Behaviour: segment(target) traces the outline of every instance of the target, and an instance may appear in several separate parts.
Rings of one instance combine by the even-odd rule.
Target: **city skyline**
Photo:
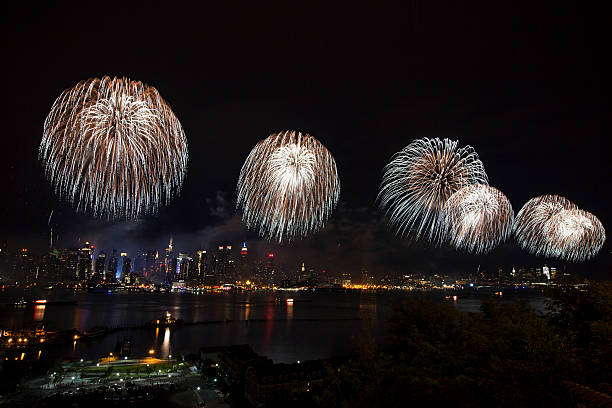
[[[185,24],[167,32],[163,43],[145,42],[134,48],[124,45],[118,31],[101,28],[112,39],[114,59],[95,52],[86,39],[70,38],[54,20],[65,21],[60,9],[30,9],[13,6],[8,14],[31,17],[22,25],[16,17],[4,25],[15,40],[8,45],[16,60],[5,68],[10,79],[7,90],[14,100],[5,111],[8,117],[6,133],[20,137],[4,137],[3,157],[6,194],[0,209],[4,222],[0,237],[11,248],[29,247],[45,249],[51,225],[60,246],[71,246],[83,240],[97,241],[106,247],[160,247],[173,234],[177,241],[199,246],[224,240],[253,242],[253,248],[275,248],[245,228],[235,210],[237,182],[242,163],[257,142],[285,128],[307,132],[323,142],[336,159],[342,189],[338,206],[323,231],[284,247],[294,258],[318,256],[339,269],[375,264],[390,270],[417,264],[419,268],[442,269],[464,263],[470,267],[497,257],[528,263],[540,261],[516,247],[512,238],[487,257],[475,258],[447,248],[437,249],[395,237],[375,203],[384,166],[394,154],[419,137],[446,137],[474,147],[483,162],[492,185],[506,193],[515,213],[530,199],[542,194],[560,194],[598,217],[606,228],[611,220],[606,183],[610,168],[605,149],[597,149],[606,134],[602,127],[606,110],[597,83],[603,77],[597,24],[587,24],[587,18],[574,6],[559,6],[558,14],[551,18],[546,7],[533,7],[525,18],[542,31],[542,40],[533,42],[529,30],[514,31],[513,24],[519,9],[501,15],[482,3],[475,19],[471,7],[454,9],[420,5],[417,19],[407,22],[372,26],[368,36],[356,31],[373,17],[356,6],[330,7],[321,15],[299,8],[288,10],[298,21],[316,20],[322,28],[311,38],[277,36],[274,30],[238,16],[249,35],[210,40],[218,25]],[[190,157],[182,192],[155,216],[145,216],[134,222],[110,222],[79,213],[55,195],[37,158],[45,118],[56,96],[80,80],[101,75],[128,76],[157,87],[184,126]],[[578,271],[608,270],[612,264],[610,246],[606,241],[598,256],[583,264],[569,264]],[[303,61],[289,70],[273,70],[263,65],[239,63],[246,57],[262,61],[257,52],[273,60]],[[176,44],[196,50],[202,43],[211,47],[212,54],[225,56],[209,61],[205,55],[185,55]],[[75,59],[66,46],[58,55],[52,45],[54,35],[83,52]],[[196,13],[175,9],[166,17],[167,21],[191,21]],[[128,5],[126,13],[158,15],[156,7],[142,10]],[[258,13],[262,23],[274,21],[279,9]],[[137,29],[153,38],[157,28],[136,22]],[[52,61],[43,77],[36,72],[42,61]],[[201,5],[200,12],[206,15],[223,10]],[[39,52],[16,52],[32,42]],[[549,36],[560,38],[557,45],[546,47]],[[266,47],[249,47],[248,43],[265,40]],[[471,30],[456,30],[464,22]],[[181,64],[166,64],[174,58]],[[157,53],[161,47],[170,54]]]

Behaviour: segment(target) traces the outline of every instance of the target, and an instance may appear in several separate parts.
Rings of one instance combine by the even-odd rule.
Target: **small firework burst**
[[[574,204],[565,198],[557,195],[544,195],[529,200],[523,207],[517,216],[513,227],[515,238],[521,247],[533,254],[570,261],[583,261],[591,258],[597,254],[605,241],[605,231],[600,221],[592,214],[580,209]]]
[[[511,235],[514,217],[514,213],[511,204],[505,195],[493,187],[478,184],[464,187],[453,194],[446,202],[443,208],[442,215],[446,239],[457,249],[476,254],[488,253]]]

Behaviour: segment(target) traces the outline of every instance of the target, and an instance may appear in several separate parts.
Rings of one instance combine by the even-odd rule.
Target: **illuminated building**
[[[11,272],[9,275],[16,281],[21,280],[25,282],[31,282],[35,281],[37,273],[37,269],[35,265],[32,253],[26,248],[22,248],[15,257],[13,262],[11,266]]]
[[[192,263],[193,259],[187,255],[180,252],[176,260],[176,273],[173,281],[186,281],[191,278],[190,275],[190,264]]]
[[[264,279],[264,284],[271,286],[273,286],[275,282],[276,275],[275,260],[275,253],[269,253],[266,258],[265,264]]]
[[[544,276],[545,276],[547,280],[549,280],[551,279],[550,268],[546,265],[544,265],[542,269],[542,272]]]
[[[200,283],[202,283],[207,273],[207,260],[208,262],[207,255],[207,250],[197,250],[195,256],[196,262],[196,275],[193,279],[197,280]]]
[[[105,278],[106,256],[105,252],[100,252],[97,258],[95,265],[95,277],[98,279],[104,280]]]
[[[117,274],[118,274],[118,279],[122,281],[124,281],[127,279],[131,281],[131,279],[129,275],[132,273],[132,260],[128,257],[126,252],[122,252],[120,261],[121,260]]]
[[[170,237],[169,246],[165,249],[164,268],[163,272],[165,275],[165,282],[171,282],[173,277],[173,273],[176,269],[176,260],[173,254],[173,236]],[[170,264],[174,263],[174,265]]]
[[[76,280],[81,281],[85,280],[89,278],[92,267],[93,256],[93,252],[94,246],[87,242],[86,242],[83,248],[80,249],[79,253],[78,264],[76,274]]]
[[[113,249],[109,260],[108,267],[108,272],[105,280],[107,280],[118,279],[119,275],[118,274],[118,263],[117,250]]]
[[[155,275],[156,265],[156,251],[151,250],[147,250],[139,254],[134,263],[133,269],[136,274],[147,279],[151,279]]]
[[[235,268],[234,261],[232,257],[232,246],[229,244],[220,244],[218,247],[218,253],[215,265],[215,270],[216,280],[220,283],[233,283],[235,276]]]

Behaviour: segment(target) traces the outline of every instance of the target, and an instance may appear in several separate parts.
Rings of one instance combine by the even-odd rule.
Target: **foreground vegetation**
[[[390,316],[390,346],[381,349],[371,337],[359,341],[359,356],[338,368],[329,368],[328,378],[316,401],[322,407],[397,407],[416,406],[503,407],[549,407],[612,406],[612,283],[593,284],[585,291],[567,287],[548,294],[552,299],[549,314],[542,316],[523,303],[500,304],[493,300],[484,301],[481,313],[463,313],[448,303],[436,304],[427,299],[410,296],[395,307]]]

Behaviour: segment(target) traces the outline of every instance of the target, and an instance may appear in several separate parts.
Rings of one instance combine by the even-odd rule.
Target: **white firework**
[[[443,234],[443,226],[440,221],[440,213],[447,199],[461,188],[474,184],[488,184],[488,180],[484,167],[477,154],[470,145],[459,149],[457,141],[424,138],[416,140],[394,155],[390,163],[384,168],[382,181],[378,199],[381,208],[386,214],[393,229],[402,237],[412,233],[417,240],[422,236],[432,241],[439,241]]]
[[[580,262],[594,257],[599,251],[605,242],[605,229],[599,220],[592,214],[579,208],[564,197],[553,195],[544,195],[529,200],[523,207],[517,216],[513,228],[515,237],[520,246],[531,253],[561,260]]]
[[[59,196],[72,202],[76,209],[91,213],[96,216],[135,218],[147,212],[156,213],[159,206],[170,201],[171,197],[180,191],[186,170],[188,155],[185,134],[176,116],[154,88],[137,81],[126,79],[104,77],[82,81],[74,87],[63,92],[56,100],[45,122],[39,153],[47,175]]]
[[[307,134],[286,131],[272,135],[258,143],[250,153],[242,168],[237,187],[237,207],[243,209],[243,221],[248,228],[257,229],[260,235],[270,240],[283,241],[304,237],[322,228],[331,214],[339,199],[340,187],[336,165],[332,155],[318,140]]]
[[[509,237],[512,231],[514,216],[511,204],[505,195],[495,188],[485,185],[479,185],[475,184],[461,188],[448,199],[443,207],[442,216],[446,239],[457,249],[476,254],[488,253]]]

